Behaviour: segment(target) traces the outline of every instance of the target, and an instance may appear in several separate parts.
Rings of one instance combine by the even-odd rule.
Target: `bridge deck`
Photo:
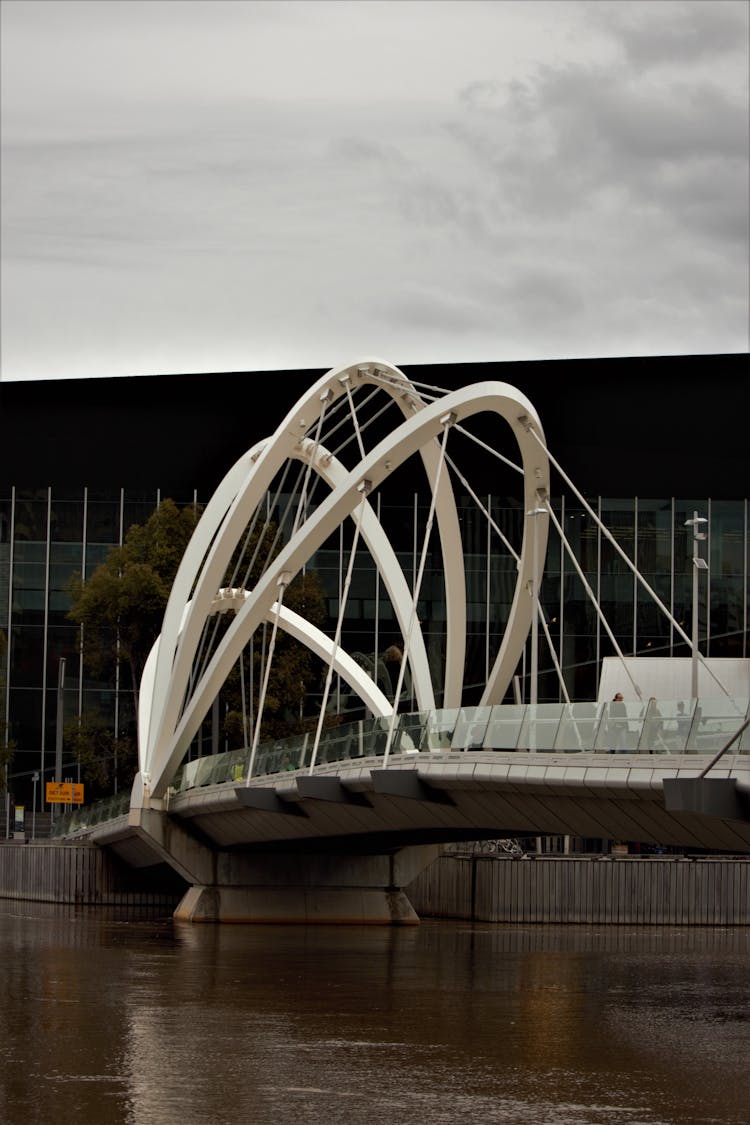
[[[697,812],[667,810],[664,799],[663,780],[695,778],[743,721],[748,701],[695,708],[682,729],[661,703],[657,721],[652,704],[625,704],[625,714],[612,715],[607,704],[544,705],[523,707],[468,708],[400,716],[390,739],[387,720],[369,719],[327,731],[311,767],[312,736],[304,735],[260,746],[253,760],[252,778],[246,781],[252,757],[248,748],[186,762],[174,778],[166,803],[169,815],[190,824],[218,849],[309,846],[352,846],[353,839],[372,846],[532,833],[638,840],[739,852],[750,851],[750,825],[743,816],[707,816]],[[128,836],[128,794],[80,811],[59,824],[58,831],[72,837],[86,833],[105,844]],[[742,803],[750,792],[750,732],[746,732],[711,772],[712,779],[733,779]]]

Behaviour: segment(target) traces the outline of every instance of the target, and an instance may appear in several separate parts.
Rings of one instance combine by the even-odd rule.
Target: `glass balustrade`
[[[746,719],[748,714],[748,699],[726,699],[724,700],[700,700],[693,713],[693,718],[686,744],[686,753],[714,754],[721,750]],[[737,752],[736,743],[729,752]]]
[[[588,750],[594,747],[604,705],[595,703],[573,703],[564,705],[556,737],[554,749],[558,752],[573,753]]]
[[[516,705],[436,710],[400,715],[393,729],[390,755],[425,753],[437,751],[478,752],[485,750],[528,752],[640,754],[714,754],[721,750],[750,714],[750,698],[705,700]],[[322,732],[315,760],[317,765],[382,757],[389,740],[390,718],[371,718],[334,727]],[[172,779],[170,796],[209,785],[245,782],[252,752],[246,747],[184,763]],[[315,736],[310,732],[258,745],[251,772],[254,779],[310,767]],[[52,835],[67,836],[128,812],[130,794],[129,790],[86,807],[72,810],[54,821]],[[750,753],[750,727],[730,749],[730,754]]]
[[[638,702],[611,701],[603,705],[594,743],[594,752],[616,754],[630,754],[637,753],[649,704]]]
[[[506,705],[492,707],[486,734],[485,745],[487,749],[506,750],[515,750],[518,746],[526,708],[522,705]]]

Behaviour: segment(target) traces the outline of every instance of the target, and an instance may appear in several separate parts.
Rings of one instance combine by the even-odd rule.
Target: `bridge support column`
[[[219,853],[216,858],[216,883],[196,884],[190,888],[175,912],[175,919],[194,922],[418,925],[419,919],[403,889],[440,854],[439,846],[407,847],[391,855],[271,854],[249,856],[235,853]]]

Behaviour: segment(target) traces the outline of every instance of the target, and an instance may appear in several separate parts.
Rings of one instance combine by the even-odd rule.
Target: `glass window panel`
[[[55,625],[48,629],[47,653],[48,659],[48,683],[51,676],[57,684],[58,667],[60,658],[65,658],[69,670],[77,676],[78,670],[78,657],[77,650],[80,633],[78,628],[74,625]],[[66,680],[69,675],[66,668]]]
[[[120,506],[119,501],[98,501],[89,499],[87,510],[87,542],[93,544],[114,544],[119,543],[120,524]]]
[[[88,543],[86,551],[86,575],[89,576],[100,564],[104,562],[115,544],[99,544],[95,545]]]
[[[43,624],[45,605],[45,595],[43,589],[34,589],[30,590],[16,589],[13,594],[13,618],[14,622],[27,625],[34,624]]]
[[[47,518],[48,510],[46,489],[40,491],[37,499],[23,498],[21,493],[17,494],[15,514],[15,538],[17,542],[24,541],[35,541],[45,543],[47,538]]]
[[[612,534],[618,545],[632,561],[634,557],[635,533],[635,519],[634,502],[630,500],[608,500],[602,502],[601,520]],[[603,575],[627,575],[631,573],[627,564],[606,537],[601,538],[601,571]]]
[[[21,541],[15,543],[14,550],[14,558],[16,565],[21,564],[38,562],[45,563],[46,557],[46,541],[33,542],[31,541]]]
[[[15,687],[41,687],[42,679],[44,632],[42,626],[22,626],[14,624],[11,629],[11,647],[10,651],[11,685]]]
[[[29,768],[37,768],[39,761],[40,737],[40,722],[42,707],[42,692],[40,688],[30,689],[12,685],[9,695],[9,734],[16,744],[16,749],[11,765],[11,773],[17,773]]]
[[[54,492],[51,508],[51,532],[50,537],[52,542],[62,543],[81,542],[83,534],[83,513],[84,509],[82,497],[79,502],[62,501],[55,499]]]
[[[10,539],[10,535],[12,511],[12,504],[10,498],[4,499],[0,499],[0,545],[8,544]]]
[[[42,562],[17,562],[14,567],[13,578],[14,590],[44,590],[46,585],[46,563]]]
[[[713,501],[711,507],[710,548],[710,560],[712,576],[742,576],[744,570],[746,549],[744,521],[744,501]],[[702,554],[707,555],[705,548]]]

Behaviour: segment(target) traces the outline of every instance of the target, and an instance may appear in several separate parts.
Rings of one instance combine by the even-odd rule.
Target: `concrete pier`
[[[412,925],[419,924],[419,918],[403,888],[437,858],[439,849],[435,846],[405,848],[391,855],[267,855],[256,857],[226,854],[219,857],[218,881],[212,885],[195,885],[190,888],[175,912],[176,919],[194,922],[245,922],[266,923]]]

